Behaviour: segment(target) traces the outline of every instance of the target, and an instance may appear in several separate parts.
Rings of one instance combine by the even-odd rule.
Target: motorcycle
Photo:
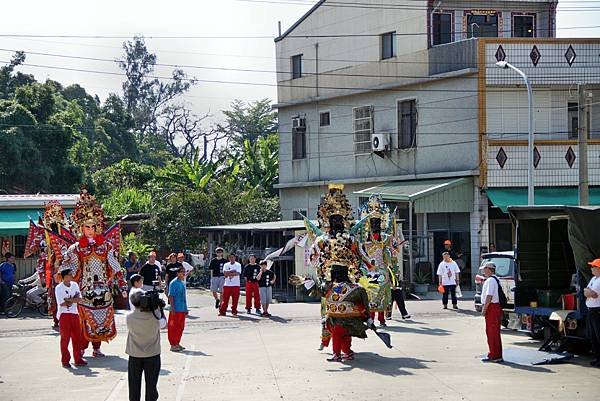
[[[37,310],[42,316],[48,316],[48,306],[47,291],[40,295],[42,302],[34,303],[29,300],[27,296],[27,291],[33,287],[17,283],[13,285],[12,296],[5,302],[4,307],[5,314],[9,318],[16,318],[21,314],[24,308],[28,308],[33,310]]]

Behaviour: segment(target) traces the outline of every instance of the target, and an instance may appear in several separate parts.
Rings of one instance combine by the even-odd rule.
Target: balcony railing
[[[477,68],[477,46],[478,40],[475,38],[436,46],[429,49],[429,75],[434,75],[449,72],[462,70],[470,68]]]

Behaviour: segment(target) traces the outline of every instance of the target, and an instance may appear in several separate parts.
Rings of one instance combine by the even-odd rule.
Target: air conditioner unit
[[[304,117],[297,117],[292,119],[292,128],[306,128],[306,118]]]
[[[372,151],[377,152],[382,152],[390,149],[390,140],[391,136],[390,133],[374,133],[371,137],[371,145]]]

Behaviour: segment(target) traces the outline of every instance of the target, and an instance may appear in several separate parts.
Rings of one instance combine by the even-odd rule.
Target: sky
[[[317,1],[305,0],[162,0],[90,0],[82,1],[52,0],[37,0],[25,2],[11,1],[3,4],[3,16],[0,28],[0,65],[8,61],[15,50],[61,55],[98,58],[112,60],[121,57],[123,38],[82,39],[78,38],[14,38],[3,36],[9,34],[48,35],[93,35],[131,37],[136,34],[146,36],[147,47],[158,56],[158,63],[203,67],[254,69],[275,71],[275,45],[273,40],[277,35],[277,23],[281,20],[283,32],[306,12]],[[226,109],[235,98],[250,101],[265,98],[276,100],[275,74],[262,72],[240,72],[185,67],[187,74],[202,80],[242,81],[269,85],[238,85],[223,83],[198,82],[183,99],[199,115],[210,113],[220,120],[219,111]],[[20,66],[20,71],[33,74],[40,81],[50,78],[66,85],[78,83],[103,100],[111,92],[120,92],[123,76],[62,70],[53,67],[92,70],[116,74],[121,72],[114,62],[61,58],[56,56],[27,54],[26,64],[35,64],[42,67]],[[600,28],[586,29],[561,29],[600,25],[600,1],[585,0],[571,1],[559,5],[557,19],[558,37],[600,37]],[[221,38],[184,39],[154,38],[150,36],[239,36],[235,39]],[[173,67],[157,66],[155,75],[168,76]],[[566,9],[590,5],[592,10],[574,12]],[[375,3],[393,3],[393,0],[379,0]]]

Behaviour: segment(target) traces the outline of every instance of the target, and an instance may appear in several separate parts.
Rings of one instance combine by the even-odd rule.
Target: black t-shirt
[[[259,280],[259,287],[271,287],[272,285],[270,281],[273,280],[273,279],[275,275],[273,271],[269,270],[264,270],[266,271],[263,271],[261,276]]]
[[[212,272],[212,276],[215,277],[219,277],[223,276],[223,267],[226,262],[227,264],[227,260],[224,258],[221,259],[213,258],[210,263],[209,268]]]
[[[256,264],[249,264],[244,267],[244,272],[243,274],[246,280],[250,282],[258,282],[257,276],[260,271],[260,267],[259,265],[255,263]]]
[[[166,278],[167,286],[170,282],[170,281],[177,277],[178,269],[184,266],[181,263],[177,261],[178,262],[167,264],[165,278]]]
[[[151,286],[153,281],[157,280],[160,275],[160,268],[158,265],[145,263],[140,270],[139,274],[143,277],[143,284]]]

